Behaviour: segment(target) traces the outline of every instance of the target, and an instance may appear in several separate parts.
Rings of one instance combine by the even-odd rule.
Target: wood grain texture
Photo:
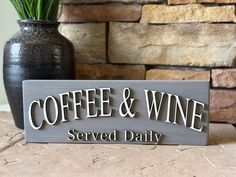
[[[135,132],[143,133],[146,131],[153,131],[163,135],[163,137],[159,143],[160,144],[179,144],[206,145],[208,142],[208,104],[209,82],[203,81],[128,81],[90,81],[24,81],[24,102],[25,122],[25,137],[27,142],[38,142],[83,143],[115,143],[148,144],[155,144],[155,142],[147,141],[124,141],[124,134],[125,130],[131,130]],[[47,124],[40,130],[34,130],[30,124],[27,112],[32,101],[40,99],[43,101],[49,95],[58,100],[59,98],[59,94],[79,90],[93,89],[94,88],[98,89],[103,88],[111,88],[111,92],[108,96],[111,100],[112,116],[106,117],[86,118],[86,111],[87,107],[82,106],[79,120],[73,120],[74,112],[69,110],[67,113],[67,122],[61,122],[52,126]],[[186,128],[181,121],[180,114],[177,114],[177,120],[181,122],[177,125],[165,122],[165,118],[167,117],[167,101],[165,96],[160,116],[158,120],[149,117],[147,111],[145,94],[144,91],[145,89],[174,94],[180,96],[183,106],[186,106],[185,98],[189,98],[205,104],[202,121],[197,121],[195,125],[198,127],[203,125],[203,131],[201,132],[196,131],[187,127],[189,123],[191,124],[192,116],[188,116],[188,122]],[[107,142],[90,140],[91,141],[68,141],[68,130],[75,129],[81,132],[112,132],[115,130],[119,131],[119,135],[120,139],[117,141],[111,141]],[[123,92],[125,88],[129,88],[131,90],[130,97],[136,99],[131,111],[136,114],[134,118],[128,117],[120,117],[119,108],[123,103],[127,94]],[[44,116],[41,109],[37,108],[34,116],[38,123],[41,121]],[[175,102],[174,99],[171,103],[171,114],[173,114]],[[101,91],[97,91],[96,97],[97,101],[102,99],[98,96]],[[100,104],[96,104],[95,110],[101,110]],[[84,95],[81,97],[84,105],[86,101]],[[54,111],[54,109],[49,109],[48,114]]]

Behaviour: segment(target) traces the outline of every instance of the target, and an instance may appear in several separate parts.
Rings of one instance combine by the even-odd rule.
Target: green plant
[[[61,0],[10,0],[16,10],[18,15],[21,20],[29,19],[34,20],[44,20],[57,21],[58,16],[58,12],[60,1]]]

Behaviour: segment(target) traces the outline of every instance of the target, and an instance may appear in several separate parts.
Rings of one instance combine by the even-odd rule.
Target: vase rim
[[[27,24],[25,23],[32,24],[39,24],[54,25],[58,25],[61,23],[57,21],[43,20],[36,20],[26,19],[24,20],[17,20],[18,23],[21,24],[19,23],[23,24]]]

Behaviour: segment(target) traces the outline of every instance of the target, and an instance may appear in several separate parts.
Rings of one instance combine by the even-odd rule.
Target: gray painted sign
[[[60,143],[123,143],[146,144],[177,144],[200,145],[207,145],[208,141],[208,133],[209,125],[208,121],[209,97],[209,81],[119,81],[115,80],[111,81],[74,81],[30,80],[23,83],[25,134],[26,142],[43,142],[47,143],[51,142]]]

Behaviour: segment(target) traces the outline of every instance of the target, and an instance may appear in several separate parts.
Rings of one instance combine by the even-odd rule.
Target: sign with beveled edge
[[[59,80],[29,80],[23,82],[24,112],[25,136],[26,142],[57,143],[116,143],[121,144],[125,143],[136,144],[175,144],[198,145],[207,145],[209,125],[208,119],[209,101],[209,81],[124,81],[112,80],[108,81],[76,80],[71,81]]]

